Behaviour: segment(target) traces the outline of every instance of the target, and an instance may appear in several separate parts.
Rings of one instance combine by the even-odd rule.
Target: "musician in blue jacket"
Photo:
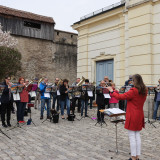
[[[45,106],[45,103],[47,103],[47,119],[50,119],[50,115],[51,101],[50,93],[46,93],[46,88],[48,84],[48,79],[46,78],[44,78],[44,81],[40,83],[40,86],[39,86],[41,94],[41,112],[40,119],[43,119],[43,115]]]

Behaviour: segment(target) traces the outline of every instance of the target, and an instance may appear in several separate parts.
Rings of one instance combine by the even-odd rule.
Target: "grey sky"
[[[107,6],[115,3],[121,1],[119,0],[0,0],[0,5],[3,5],[8,7],[17,9],[27,11],[38,14],[51,17],[55,20],[56,24],[55,28],[61,30],[73,32],[76,32],[71,27],[72,24],[80,20],[80,17],[100,9]]]

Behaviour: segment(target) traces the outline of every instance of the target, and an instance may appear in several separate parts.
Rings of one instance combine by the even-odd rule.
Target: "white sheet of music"
[[[30,96],[32,97],[36,97],[36,92],[35,91],[31,91],[30,93],[29,91]]]
[[[109,94],[104,94],[104,97],[107,98],[111,98]]]
[[[104,111],[108,111],[112,113],[113,114],[119,114],[124,113],[126,112],[118,108],[109,108],[111,109],[107,109]]]
[[[60,95],[60,91],[58,89],[57,91],[57,95]]]
[[[81,96],[79,95],[75,96],[75,97],[79,98]]]
[[[87,91],[89,97],[93,97],[93,92],[91,91]]]
[[[44,97],[49,98],[50,98],[50,93],[44,93]]]
[[[15,93],[17,94],[13,93],[13,98],[15,101],[20,100],[20,96],[19,93]]]

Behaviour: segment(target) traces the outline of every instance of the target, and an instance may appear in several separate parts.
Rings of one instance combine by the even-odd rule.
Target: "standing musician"
[[[78,110],[77,108],[78,113],[80,113],[81,107],[81,97],[80,99],[81,94],[79,91],[79,95],[73,95],[72,101],[72,105],[73,111],[74,112],[76,104],[76,101],[78,101]],[[73,83],[72,86],[78,86],[76,85],[80,82],[80,78],[78,78],[77,77],[76,82]],[[78,91],[77,90],[77,92],[78,92]]]
[[[154,89],[155,93],[154,101],[155,103],[154,108],[153,119],[156,120],[157,118],[157,113],[160,103],[160,78],[158,82],[159,84],[158,83],[157,88]],[[160,116],[159,119],[160,121]]]
[[[35,77],[34,82],[32,90],[33,91],[37,92],[36,93],[35,101],[34,104],[34,108],[37,109],[37,106],[40,108],[39,106],[41,97],[41,94],[38,90],[39,85],[38,87],[38,80],[40,79],[36,78]],[[37,104],[38,101],[38,106]]]
[[[20,101],[18,102],[17,109],[17,121],[20,123],[25,123],[24,118],[24,114],[26,106],[26,105],[29,101],[29,98],[27,89],[24,82],[26,80],[22,77],[20,77],[19,80],[19,86],[20,84],[19,88],[23,89],[22,90],[20,93]]]
[[[13,106],[13,95],[12,95],[10,87],[11,87],[10,79],[12,79],[8,76],[6,76],[5,79],[5,81],[1,84],[5,86],[5,87],[2,94],[1,99],[1,117],[2,125],[3,127],[7,127],[7,126],[11,127],[10,121],[11,115],[11,110]],[[6,126],[5,120],[5,116],[7,112],[7,124]]]
[[[108,76],[105,76],[104,79],[104,81],[107,87],[109,84],[109,80]],[[105,102],[104,100],[106,106],[107,106],[108,109],[109,107],[109,98],[105,98]],[[107,89],[103,89],[103,93],[106,94],[108,93],[108,90]]]
[[[56,110],[59,111],[60,101],[60,95],[59,88],[58,87],[60,86],[57,86],[58,82],[59,82],[59,78],[55,78],[55,82],[54,86],[56,86],[57,88],[57,89],[54,93],[53,91],[53,103],[52,108],[55,109],[55,104],[57,100],[57,105]]]
[[[43,119],[43,115],[45,107],[45,103],[47,103],[47,119],[50,119],[50,115],[51,101],[50,93],[46,93],[46,88],[48,84],[48,80],[49,79],[45,78],[44,79],[40,84],[39,89],[40,87],[41,97],[41,108],[40,119],[42,120]]]
[[[144,115],[143,106],[146,99],[147,93],[147,89],[145,85],[141,76],[142,75],[136,74],[132,77],[133,79],[133,83],[134,87],[132,88],[127,92],[123,94],[116,93],[112,88],[113,87],[107,87],[111,93],[114,98],[121,100],[127,99],[127,103],[126,118],[125,127],[128,131],[128,133],[130,142],[131,156],[133,157],[128,160],[138,160],[141,153],[141,144],[140,131],[142,130],[142,126],[144,129]]]
[[[89,85],[89,81],[90,80],[86,79],[85,80],[85,85],[83,85],[82,86],[81,102],[81,116],[83,116],[83,110],[85,106],[85,117],[88,117],[87,113],[88,105],[88,101],[89,97],[87,91],[87,86],[84,86],[87,85]]]
[[[99,110],[104,109],[105,109],[105,98],[103,92],[103,88],[98,89],[98,88],[97,86],[96,95],[97,93],[96,102],[97,106],[98,104],[97,113],[97,122],[102,122],[100,121],[104,122],[104,113],[101,113],[101,115]],[[104,80],[103,79],[100,83],[100,86],[99,87],[106,87],[106,84]]]
[[[64,114],[64,106],[66,102],[67,110],[67,119],[69,114],[70,114],[70,100],[68,94],[69,88],[68,84],[68,80],[66,78],[65,80],[64,78],[63,83],[60,87],[60,98],[61,112],[62,119],[65,119]]]

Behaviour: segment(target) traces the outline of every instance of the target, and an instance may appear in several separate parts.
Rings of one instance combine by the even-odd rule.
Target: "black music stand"
[[[0,133],[1,133],[7,137],[7,138],[11,139],[9,136],[0,129]]]
[[[150,110],[151,100],[151,96],[150,96],[152,92],[153,94],[153,88],[155,87],[148,87],[148,99],[149,97],[148,102],[148,114],[147,121],[144,123],[149,123],[151,125],[155,128],[157,127],[153,124],[154,123],[150,121],[149,117],[150,113],[149,108]]]
[[[98,123],[99,124],[101,125],[101,129],[103,124],[105,124],[107,126],[106,122],[103,120],[102,122],[102,113],[104,113],[104,109],[100,109],[100,111],[99,109],[101,121],[99,122],[97,121],[95,125],[95,127]]]
[[[7,131],[12,130],[16,128],[20,128],[25,130],[25,129],[21,127],[23,126],[27,123],[26,122],[21,125],[20,126],[19,122],[17,122],[16,125],[11,128],[11,129],[7,130]]]

